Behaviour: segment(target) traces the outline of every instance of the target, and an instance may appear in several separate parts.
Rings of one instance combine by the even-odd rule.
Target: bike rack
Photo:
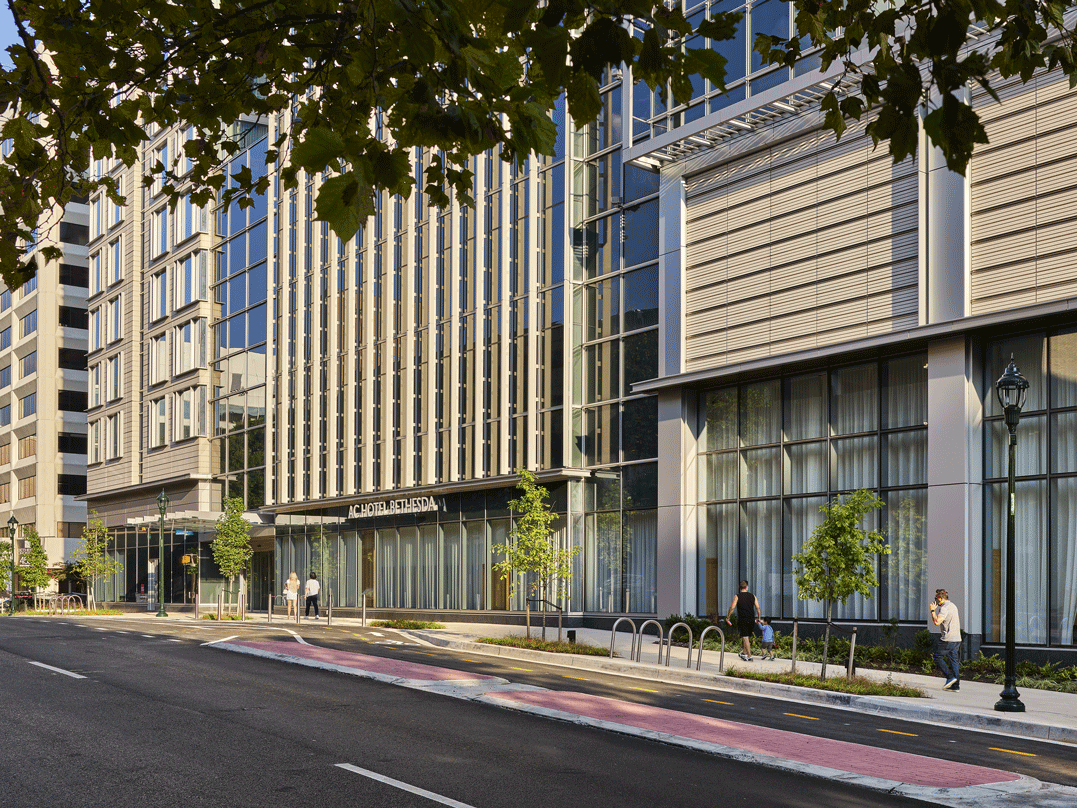
[[[629,661],[631,661],[636,651],[636,644],[637,630],[634,621],[627,617],[621,617],[616,620],[613,626],[611,633],[610,658],[614,657],[614,648],[616,637],[616,632],[618,625],[622,622],[627,621],[632,628],[632,637],[630,646]]]
[[[691,668],[691,654],[693,643],[693,633],[690,627],[685,622],[677,622],[669,631],[669,640],[666,649],[666,666],[669,667],[672,644],[672,636],[676,628],[682,626],[688,631],[689,635],[688,651],[687,668]]]
[[[724,633],[720,627],[716,625],[712,625],[705,628],[700,636],[697,663],[697,671],[701,670],[701,666],[703,649],[703,641],[708,632],[714,630],[718,632],[721,638],[721,646],[718,670],[721,673],[724,669],[725,638]]]
[[[664,637],[663,625],[658,621],[654,619],[649,619],[639,627],[639,641],[636,647],[635,661],[640,662],[641,658],[642,639],[644,630],[649,624],[654,624],[658,627],[659,647],[659,662],[661,657],[661,653]]]
[[[68,609],[73,613],[81,606],[82,602],[80,596],[73,594],[65,594],[51,597],[47,600],[46,613],[50,615],[55,614],[61,615],[66,613]]]

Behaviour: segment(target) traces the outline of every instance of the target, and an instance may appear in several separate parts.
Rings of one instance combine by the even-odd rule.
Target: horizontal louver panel
[[[1057,73],[1043,73],[1024,86],[1013,80],[999,85],[1000,104],[981,92],[972,97],[986,129],[990,144],[976,150],[971,165],[971,312],[978,314],[1067,298],[1077,294],[1074,259],[1077,254],[1077,157],[1074,153],[1072,132],[1077,121],[1077,93],[1070,91],[1067,79]]]

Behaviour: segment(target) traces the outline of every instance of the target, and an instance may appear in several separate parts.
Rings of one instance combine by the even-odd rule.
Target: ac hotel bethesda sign
[[[361,519],[402,514],[415,514],[435,511],[439,509],[438,501],[432,496],[425,496],[406,499],[386,500],[369,502],[350,506],[348,513],[348,519]]]

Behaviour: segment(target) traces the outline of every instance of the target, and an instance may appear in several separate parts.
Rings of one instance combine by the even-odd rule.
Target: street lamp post
[[[19,522],[13,513],[8,522],[11,545],[10,584],[9,611],[9,615],[14,616],[15,612],[15,587],[16,565],[16,534]]]
[[[156,617],[168,617],[164,604],[164,587],[163,583],[164,573],[164,517],[170,501],[163,489],[161,493],[156,499],[159,509],[160,514],[159,537],[159,554],[157,575],[159,608]]]
[[[1015,470],[1016,432],[1029,383],[1020,373],[1011,354],[1011,361],[1003,374],[996,383],[996,393],[1004,411],[1005,423],[1009,432],[1008,455],[1008,478],[1006,567],[1005,668],[1004,687],[994,707],[995,711],[1014,712],[1025,712],[1025,706],[1020,700],[1016,687],[1015,660],[1015,594],[1016,582],[1015,559]]]

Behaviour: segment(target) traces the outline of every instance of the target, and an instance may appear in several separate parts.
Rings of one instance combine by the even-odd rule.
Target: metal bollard
[[[267,622],[270,623],[272,622],[273,607],[273,594],[268,595],[267,618]]]
[[[855,673],[854,655],[856,643],[857,629],[854,625],[852,629],[848,662],[847,678],[852,678]]]
[[[791,674],[795,674],[796,670],[798,627],[798,619],[794,617],[793,622],[792,640],[791,661]]]
[[[332,593],[331,591],[327,593],[327,626],[332,625],[332,612],[333,600]]]
[[[218,592],[217,617],[218,622],[223,621],[223,606],[224,594],[223,590]]]

